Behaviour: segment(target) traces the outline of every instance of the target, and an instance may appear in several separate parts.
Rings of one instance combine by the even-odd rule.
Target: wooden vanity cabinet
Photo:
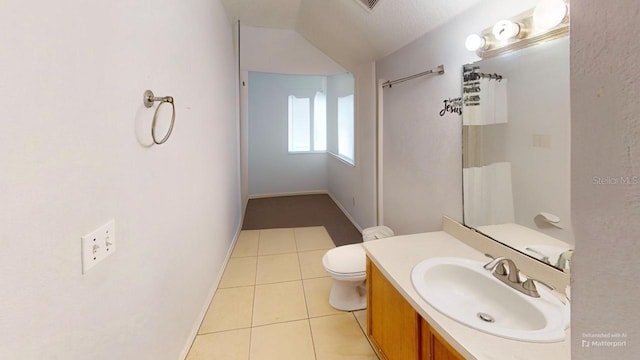
[[[457,351],[430,326],[428,322],[421,318],[420,335],[421,341],[421,360],[464,360],[464,357],[460,355]]]
[[[375,265],[367,258],[367,334],[376,351],[382,360],[464,360],[464,357],[460,356],[413,308],[392,285]]]
[[[399,360],[420,359],[419,333],[420,329],[419,317],[412,307],[393,286],[373,263],[367,257],[367,333],[372,344],[383,360]]]

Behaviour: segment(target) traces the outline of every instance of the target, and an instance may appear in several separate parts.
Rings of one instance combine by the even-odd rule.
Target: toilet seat
[[[350,281],[351,280],[355,281],[356,280],[362,280],[366,279],[366,272],[351,273],[347,274],[343,273],[336,273],[329,270],[325,268],[325,269],[334,279]]]
[[[346,278],[353,279],[366,276],[366,254],[361,244],[352,244],[334,248],[328,251],[323,257],[323,264],[326,270],[333,276],[339,278]]]

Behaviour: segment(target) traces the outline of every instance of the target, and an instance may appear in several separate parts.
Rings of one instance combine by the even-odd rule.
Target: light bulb
[[[486,39],[476,34],[470,34],[466,39],[465,44],[465,48],[469,51],[477,51],[477,50],[485,47],[486,43]]]
[[[520,30],[520,26],[516,23],[509,20],[501,20],[494,25],[492,32],[496,39],[501,41],[510,39],[515,37],[519,34]]]
[[[567,14],[567,7],[564,0],[542,0],[536,7],[533,14],[533,22],[536,28],[546,30],[554,28],[563,21]]]

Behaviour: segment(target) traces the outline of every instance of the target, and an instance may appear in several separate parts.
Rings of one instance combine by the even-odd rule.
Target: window
[[[327,148],[326,94],[319,92],[314,95],[312,111],[310,98],[299,98],[293,95],[289,95],[288,100],[288,152],[325,152]]]
[[[301,152],[310,151],[311,147],[310,130],[310,125],[311,121],[310,114],[310,102],[308,98],[298,98],[292,95],[288,96],[288,104],[289,108],[288,113],[288,121],[289,135],[288,148],[289,152]]]
[[[327,150],[327,134],[326,101],[326,95],[320,92],[316,92],[314,100],[314,117],[313,121],[314,125],[314,151],[321,151],[323,152]]]
[[[354,163],[354,94],[342,97],[338,97],[338,155],[352,164]]]
[[[287,88],[288,106],[288,153],[293,154],[327,153],[347,164],[355,166],[355,143],[354,88],[355,82],[352,74],[347,73],[321,77],[315,76],[300,76]]]

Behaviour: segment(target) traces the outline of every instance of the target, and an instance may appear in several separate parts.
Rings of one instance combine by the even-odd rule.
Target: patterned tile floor
[[[307,360],[353,360],[378,359],[363,332],[366,325],[366,311],[345,312],[334,309],[327,303],[332,280],[322,267],[322,255],[334,245],[325,227],[314,227],[242,231],[201,327],[186,360],[214,359],[229,360]]]

